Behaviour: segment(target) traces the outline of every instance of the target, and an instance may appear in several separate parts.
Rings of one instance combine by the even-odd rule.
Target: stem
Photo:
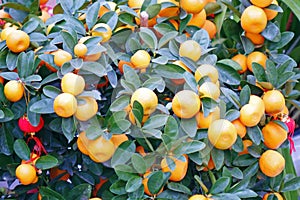
[[[207,194],[209,192],[208,189],[202,181],[198,175],[195,175],[194,177],[197,182],[199,183],[205,194]]]
[[[143,11],[140,13],[141,27],[148,27],[148,22],[149,16],[147,12],[145,11]]]
[[[212,185],[215,184],[216,180],[215,176],[214,175],[211,171],[208,171],[210,179],[211,179]]]

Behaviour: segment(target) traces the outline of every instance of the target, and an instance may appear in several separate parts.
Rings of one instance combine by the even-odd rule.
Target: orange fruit
[[[54,55],[54,62],[57,66],[61,67],[64,63],[69,61],[72,60],[72,55],[66,51],[62,50],[63,49],[59,49],[51,53],[52,54]]]
[[[196,62],[201,56],[201,51],[202,53],[201,46],[196,41],[192,40],[188,40],[180,44],[179,51],[179,55],[182,57],[186,57]]]
[[[115,148],[116,148],[122,144],[123,142],[128,141],[128,138],[126,134],[114,134],[113,136],[112,134],[111,140],[115,146]]]
[[[36,174],[36,170],[32,165],[28,164],[20,164],[16,169],[15,173],[17,178],[18,178],[21,183],[21,184],[26,185],[32,184],[36,179],[37,175]]]
[[[265,69],[266,67],[266,60],[268,59],[266,55],[261,52],[255,51],[251,53],[247,56],[247,65],[248,69],[252,72],[253,71],[252,67],[252,63],[256,62],[257,63],[264,67]]]
[[[268,7],[272,2],[272,0],[250,0],[250,2],[256,6],[264,8],[264,7]]]
[[[174,167],[173,171],[168,165],[167,159],[165,158],[162,159],[161,163],[161,167],[163,172],[170,172],[171,174],[171,176],[169,178],[170,181],[181,181],[185,176],[187,172],[188,166],[188,157],[185,153],[183,156],[184,156],[185,160],[181,160],[172,156],[169,157],[174,163],[171,164],[176,166]]]
[[[131,62],[123,61],[125,60],[120,60],[118,64],[118,67],[121,73],[123,74],[124,73],[123,68],[124,64],[125,64],[133,68],[134,68],[133,64]]]
[[[245,139],[247,140],[243,140],[243,145],[244,147],[242,152],[239,152],[239,155],[242,155],[250,153],[248,151],[248,147],[252,146],[253,142],[251,140]]]
[[[262,35],[258,33],[254,33],[246,32],[245,35],[254,45],[262,45],[264,43],[265,39]]]
[[[64,93],[69,93],[75,96],[83,92],[83,91],[85,87],[85,81],[83,77],[79,75],[75,74],[71,72],[65,74],[62,79],[61,82],[61,88]]]
[[[266,15],[268,20],[271,20],[275,18],[278,14],[278,12],[277,11],[266,8],[263,9]],[[277,0],[273,0],[272,3],[273,4],[278,5],[278,4]]]
[[[215,168],[215,165],[212,158],[211,156],[208,162],[207,166],[206,166],[201,170],[206,171],[207,171],[211,170]]]
[[[82,43],[79,43],[75,45],[74,49],[74,53],[77,57],[82,58],[87,54],[88,50],[88,49],[86,45]]]
[[[141,8],[143,3],[144,3],[144,0],[128,0],[128,6],[131,8]]]
[[[265,105],[263,100],[258,96],[254,95],[250,95],[249,104],[255,105],[258,111],[259,110],[263,116],[264,112],[265,114]]]
[[[99,53],[85,55],[83,58],[84,61],[97,61],[101,56],[101,52],[97,52]],[[79,38],[81,39],[77,42],[80,43],[84,44],[85,41],[93,37],[89,36],[86,36],[81,38]],[[100,44],[96,44],[99,46],[100,46]]]
[[[69,179],[70,175],[71,174],[68,174],[66,170],[62,170],[57,167],[53,167],[55,168],[51,168],[50,171],[50,178],[51,180],[59,176],[60,176],[59,180],[66,181]],[[60,175],[65,174],[62,176]]]
[[[262,115],[261,110],[258,109],[260,108],[255,105],[251,104],[247,104],[243,106],[242,107],[240,111],[240,120],[245,126],[250,127],[256,126],[260,122]]]
[[[279,113],[283,111],[285,107],[285,99],[283,95],[280,91],[276,90],[272,90],[265,92],[263,96],[263,101],[265,106],[265,110],[267,114],[272,115],[278,114]]]
[[[183,90],[177,93],[176,93],[172,101],[172,109],[175,115],[179,117],[180,118],[186,119],[194,117],[199,111],[200,110],[201,102],[199,96],[194,92],[190,90]]]
[[[51,16],[46,10],[42,10],[42,15],[38,17],[45,23]]]
[[[110,11],[115,11],[117,4],[115,2],[109,1],[104,2],[106,3],[105,5],[101,5],[99,10],[98,12],[98,16],[101,17],[106,13]]]
[[[193,14],[193,15],[190,21],[189,21],[187,25],[192,26],[196,26],[200,28],[203,28],[204,24],[205,26],[206,20],[206,12],[204,8],[201,12]]]
[[[287,115],[289,115],[289,111],[286,105],[285,106],[282,112],[280,113]]]
[[[180,0],[179,3],[180,7],[186,11],[186,12],[196,14],[202,11],[206,4],[207,4],[206,0]]]
[[[66,118],[71,116],[74,115],[77,109],[77,101],[73,94],[66,93],[61,93],[63,94],[59,94],[54,100],[54,106],[53,104],[54,111],[58,116]]]
[[[15,53],[19,53],[26,50],[30,45],[30,39],[29,35],[25,32],[20,30],[15,30],[13,31],[7,35],[6,39],[6,43],[9,50]]]
[[[7,36],[11,33],[17,29],[14,27],[8,27],[4,29],[3,29],[1,33],[1,40],[6,40]]]
[[[133,107],[134,101],[138,101],[142,106],[144,111],[144,115],[149,115],[155,111],[158,104],[158,99],[156,94],[151,90],[147,88],[140,88],[136,90],[132,95],[130,102],[131,107]]]
[[[103,200],[100,198],[96,197],[95,198],[91,198],[88,200]]]
[[[93,117],[95,116],[98,111],[98,105],[95,99],[91,97],[86,97],[82,96],[84,97],[79,97],[77,100],[78,105],[77,106],[76,113],[75,111],[75,116],[78,120],[83,121],[87,121]]]
[[[47,3],[49,1],[47,0],[41,0],[39,1],[41,6],[42,5],[43,5]]]
[[[278,175],[284,170],[285,166],[285,160],[283,156],[278,152],[274,150],[268,150],[264,152],[259,159],[259,166],[262,173],[269,177],[274,177]]]
[[[10,13],[5,12],[4,9],[1,9],[0,12],[0,19],[6,18],[10,18],[12,17],[8,14]]]
[[[207,76],[210,78],[211,82],[216,83],[218,80],[218,71],[214,66],[207,64],[203,64],[201,65],[197,68],[195,72],[195,78],[197,83],[202,77]]]
[[[111,38],[112,34],[112,30],[109,25],[108,25],[104,23],[99,23],[95,25],[92,29],[92,36],[98,36],[102,37],[102,41],[100,42],[106,42]],[[103,30],[98,30],[96,29],[100,29],[98,28],[105,29],[105,31]]]
[[[151,173],[152,172],[146,172],[143,176],[142,185],[143,183],[144,189],[144,193],[145,193],[150,196],[152,196],[156,194],[153,194],[149,191],[148,184],[149,177]],[[161,193],[163,190],[163,188],[161,188],[161,190],[155,195],[157,195]]]
[[[279,125],[274,122],[271,121],[262,128],[262,132],[264,140],[264,144],[269,148],[272,149],[276,149],[280,147],[285,141],[287,139],[287,135],[288,135],[287,131]]]
[[[208,129],[208,138],[211,144],[215,147],[222,150],[229,149],[235,142],[237,138],[237,132],[235,126],[229,121],[224,119],[220,119],[212,122]]]
[[[205,20],[205,22],[203,26],[202,25],[202,29],[206,30],[208,32],[210,39],[214,38],[215,37],[217,32],[217,28],[214,22],[213,22],[209,20]]]
[[[204,197],[206,196],[199,194],[197,194],[192,196],[188,199],[191,200],[210,200],[210,198]]]
[[[132,111],[131,109],[129,112],[129,121],[134,125],[136,125],[136,120],[133,112]],[[149,116],[149,114],[146,114],[145,116],[145,113],[142,119],[142,124],[143,124],[148,120]]]
[[[191,71],[182,61],[178,60],[172,63],[178,66],[179,66],[185,70],[189,72],[191,72]],[[177,85],[181,85],[185,83],[185,79],[171,79],[172,82]]]
[[[206,117],[204,117],[204,113],[202,112],[198,112],[195,117],[196,117],[197,125],[198,128],[209,128],[210,124],[214,121],[220,119],[220,109],[219,107],[215,107],[213,111],[209,113],[210,114]]]
[[[247,57],[245,55],[241,54],[239,54],[235,55],[233,58],[232,56],[232,60],[236,62],[241,66],[241,70],[238,70],[238,73],[241,74],[242,74],[247,71]]]
[[[164,8],[161,9],[158,15],[161,17],[166,17],[168,18],[178,16],[179,12],[179,3],[177,1],[173,0],[157,0],[157,3],[160,4],[167,2],[169,3],[173,3],[175,6]]]
[[[243,11],[241,18],[241,25],[243,29],[247,32],[254,33],[260,33],[266,28],[267,24],[267,17],[263,9],[259,7],[253,5],[248,7]]]
[[[19,81],[15,80],[11,80],[7,82],[4,87],[4,94],[6,98],[7,99],[12,102],[16,102],[20,100],[23,96],[25,91],[23,84]]]
[[[132,64],[135,67],[133,68],[141,69],[145,69],[149,66],[151,59],[150,55],[147,51],[143,50],[139,50],[132,55],[130,60]]]
[[[204,82],[199,88],[199,90],[198,90],[202,98],[203,97],[208,97],[213,99],[216,100],[219,98],[220,94],[220,90],[218,86],[214,83],[210,82]]]
[[[77,140],[77,146],[78,148],[81,152],[82,153],[86,155],[89,155],[89,153],[85,145],[85,143],[84,145],[81,139],[81,137],[78,137]]]
[[[237,134],[242,138],[246,135],[247,131],[247,130],[245,126],[240,120],[241,119],[237,119],[233,121],[232,122],[232,123],[235,127],[237,131]]]
[[[272,193],[267,193],[264,195],[262,200],[267,200],[270,194],[271,195],[272,194],[276,196],[277,198],[277,200],[284,200],[284,199],[279,193],[275,192],[270,192]]]

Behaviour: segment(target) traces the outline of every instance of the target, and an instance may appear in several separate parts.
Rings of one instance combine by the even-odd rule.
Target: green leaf
[[[9,130],[5,124],[1,127],[0,128],[0,152],[5,155],[9,156],[13,153],[13,149],[14,139],[11,130]]]
[[[240,42],[241,40],[240,36],[242,31],[241,27],[240,26],[237,22],[232,19],[225,19],[227,20],[223,21],[223,29],[225,34],[227,38],[231,38],[232,39],[236,42]],[[237,12],[240,14],[240,13],[238,10]]]
[[[164,185],[166,180],[164,179],[164,175],[162,171],[155,171],[157,172],[152,172],[149,176],[147,185],[150,192],[150,193],[155,194],[157,194],[163,186]]]
[[[29,33],[30,39],[30,41],[33,42],[43,42],[47,41],[48,38],[43,34],[35,32],[34,32],[30,34]]]
[[[133,154],[132,158],[131,159],[134,169],[138,172],[136,173],[143,174],[146,172],[147,168],[144,158],[139,154]]]
[[[64,30],[60,32],[60,34],[63,40],[63,46],[64,50],[72,54],[73,52],[74,47],[77,43],[73,37],[70,33]]]
[[[290,32],[286,31],[288,32],[284,32],[281,34],[281,38],[279,42],[274,42],[268,41],[267,43],[268,49],[273,50],[280,49],[286,46],[293,38],[295,34],[292,32]]]
[[[42,198],[46,197],[53,198],[60,200],[66,200],[62,195],[53,190],[49,187],[41,186],[39,189],[39,194],[41,194]]]
[[[120,111],[127,107],[129,105],[130,101],[130,97],[126,95],[124,95],[118,98],[114,101],[112,103],[110,107],[110,110],[113,112]]]
[[[92,191],[92,186],[86,183],[82,184],[81,184],[74,187],[70,190],[66,199],[79,200],[85,199],[89,199],[91,195]]]
[[[259,145],[263,139],[262,133],[260,128],[257,126],[253,126],[255,127],[247,127],[247,134],[251,140],[252,140],[254,144]]]
[[[2,108],[2,112],[3,112],[5,117],[1,119],[0,118],[0,122],[7,122],[12,120],[13,118],[14,120],[14,114],[11,109],[7,108],[3,107],[5,108]]]
[[[173,116],[169,116],[165,126],[164,129],[164,135],[166,135],[171,138],[176,138],[178,134],[178,126],[177,122]]]
[[[1,4],[1,7],[10,8],[12,8],[16,10],[22,10],[20,11],[30,12],[30,8],[28,8],[20,3],[14,3],[10,2],[12,3],[7,3]]]
[[[299,2],[292,0],[282,0],[282,2],[284,2],[293,12],[297,17],[299,21],[300,19],[300,6]]]
[[[40,100],[36,102],[30,107],[30,111],[33,112],[43,114],[47,114],[54,113],[53,102],[54,104],[54,99],[44,99]]]
[[[275,65],[272,61],[268,60],[266,62],[266,74],[269,82],[275,87],[277,86],[277,79],[279,75],[278,73],[277,75],[277,70]]]
[[[114,167],[115,173],[116,171],[116,174],[120,180],[127,181],[133,177],[137,177],[136,170],[132,167],[127,164],[119,164],[121,165],[117,165]]]
[[[18,54],[13,53],[10,51],[9,51],[6,57],[6,62],[7,68],[11,71],[13,71],[16,67],[16,65]]]
[[[157,47],[158,43],[157,38],[153,32],[149,29],[144,27],[141,27],[140,30],[139,35],[145,44],[151,49],[157,49]]]
[[[58,161],[55,157],[48,154],[49,155],[41,156],[38,160],[37,158],[36,164],[35,164],[37,168],[43,170],[50,169],[58,165]]]
[[[128,191],[128,193],[136,191],[142,184],[142,178],[140,177],[132,177],[131,180],[130,178],[126,184],[125,189],[127,193]]]
[[[161,114],[157,115],[155,115],[150,117],[145,123],[143,126],[143,128],[148,129],[153,129],[161,127],[165,125],[168,119],[169,115]]]
[[[300,189],[300,177],[296,177],[284,183],[284,185],[282,189],[281,188],[281,192],[287,192],[296,190]]]
[[[141,84],[140,78],[139,77],[135,71],[130,67],[126,65],[124,65],[123,68],[124,72],[124,76],[125,80],[131,83],[136,87],[134,88],[139,88]]]
[[[126,194],[125,185],[126,187],[126,182],[119,180],[115,182],[110,186],[109,190],[110,188],[110,191],[114,193],[114,194],[123,195],[121,194]]]
[[[63,133],[66,138],[67,138],[69,142],[74,138],[76,131],[76,127],[75,122],[73,117],[68,117],[70,118],[62,118],[62,125],[61,123]]]
[[[240,114],[241,113],[237,110],[235,109],[231,109],[227,111],[224,118],[225,119],[229,120],[227,121],[232,121],[239,118]]]
[[[1,71],[0,76],[7,80],[16,80],[20,78],[18,74],[14,72],[2,72]]]
[[[188,136],[193,138],[196,134],[197,130],[197,123],[195,118],[192,118],[188,119],[181,119],[180,125],[180,129],[183,134],[184,132],[184,135],[188,135]]]
[[[26,143],[23,139],[19,139],[15,140],[13,147],[15,152],[18,156],[20,159],[25,160],[29,160],[30,158],[30,150]]]
[[[144,116],[144,112],[143,107],[139,102],[135,100],[133,104],[132,111],[136,120],[137,120],[139,124],[141,124]]]
[[[159,11],[160,13],[161,8],[161,4],[153,4],[149,6],[148,6],[145,11],[146,11],[149,16],[149,19],[151,19],[158,15]]]
[[[61,92],[61,90],[54,86],[50,85],[45,85],[47,86],[43,87],[43,93],[44,95],[53,99],[55,99]]]
[[[237,71],[242,69],[240,65],[236,62],[231,59],[221,59],[223,60],[219,60],[218,63],[220,63],[224,65],[228,66],[236,70]]]
[[[100,8],[100,6],[99,2],[96,2],[92,4],[93,5],[89,7],[86,14],[86,23],[89,29],[91,29],[96,23],[98,17],[98,13]]]
[[[227,187],[229,187],[230,182],[230,178],[226,177],[221,177],[223,178],[219,178],[212,186],[210,190],[211,195],[212,194],[216,194],[224,192]]]
[[[113,168],[114,167],[121,164],[125,164],[128,160],[129,161],[132,156],[135,152],[136,147],[134,143],[134,141],[125,141],[118,147],[113,156],[111,160],[111,164]]]
[[[220,88],[223,95],[234,105],[236,109],[240,109],[241,105],[240,104],[240,99],[238,95],[230,89],[228,88],[222,87]]]
[[[214,99],[208,97],[205,97],[201,98],[202,105],[202,109],[205,117],[207,117],[208,116],[210,112],[213,112],[215,108],[216,108],[218,104]]]
[[[267,82],[267,76],[263,67],[264,66],[259,65],[261,64],[256,63],[252,63],[252,65],[253,73],[258,82]]]
[[[253,157],[247,154],[244,154],[246,155],[242,155],[235,158],[237,159],[234,159],[233,164],[240,167],[246,167],[251,165],[255,163],[257,163],[257,158],[253,158]]]
[[[265,39],[275,42],[279,42],[277,41],[276,41],[278,36],[280,36],[280,31],[277,25],[269,21],[266,28],[264,30],[261,34]]]
[[[168,189],[178,192],[190,195],[192,194],[191,190],[186,186],[180,183],[173,182],[169,182],[167,186],[168,188]]]
[[[106,71],[105,67],[101,64],[97,62],[84,62],[80,71],[82,74],[82,71],[86,71],[96,75],[99,77],[104,77],[102,76],[106,75]]]
[[[257,193],[250,189],[246,189],[233,193],[236,195],[241,198],[250,198],[257,197],[258,195]]]
[[[196,31],[193,36],[192,39],[196,41],[196,42],[200,44],[201,48],[206,49],[209,47],[210,43],[210,39],[208,34],[207,31],[203,30],[205,29],[201,29],[197,31]]]
[[[224,151],[214,148],[213,148],[211,152],[211,156],[213,161],[215,164],[215,166],[216,170],[222,169],[220,168],[223,166],[225,159]]]
[[[204,142],[193,140],[195,141],[181,143],[177,148],[173,150],[173,153],[177,155],[188,154],[189,154],[201,151],[202,150],[206,147],[205,143],[202,143]]]
[[[245,36],[241,36],[241,39],[244,50],[246,54],[249,54],[254,51],[255,47],[253,43],[246,37]]]
[[[183,78],[183,76],[182,74],[186,71],[183,68],[177,65],[173,64],[167,64],[165,65],[159,65],[155,68],[155,72],[161,76],[166,78],[173,79],[179,79]]]
[[[216,68],[218,69],[219,75],[219,80],[224,83],[231,85],[239,85],[241,80],[241,78],[237,71],[233,68],[223,64],[219,63],[217,63]]]
[[[160,49],[164,46],[171,40],[175,38],[178,34],[178,32],[176,31],[171,31],[163,35],[159,41],[158,45],[158,49]]]
[[[251,92],[250,87],[247,85],[243,87],[240,93],[240,98],[241,106],[243,106],[247,104],[248,104],[250,98]]]

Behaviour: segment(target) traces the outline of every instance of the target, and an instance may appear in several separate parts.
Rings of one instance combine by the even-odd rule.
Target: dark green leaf
[[[66,199],[78,200],[89,199],[91,195],[92,191],[92,189],[91,185],[84,183],[85,184],[81,184],[76,186],[70,190]]]
[[[54,113],[53,102],[54,104],[54,99],[44,99],[40,100],[36,102],[30,107],[30,111],[33,112],[43,114],[47,114]]]
[[[216,194],[224,192],[227,187],[229,187],[230,182],[230,178],[226,177],[221,177],[223,178],[218,179],[212,186],[210,190],[211,195],[212,194]]]
[[[184,185],[180,183],[173,182],[169,182],[167,186],[168,188],[169,189],[174,191],[179,192],[186,194],[191,195],[192,193],[190,189]]]
[[[14,149],[14,150],[16,154],[17,154],[20,159],[25,160],[29,160],[30,158],[30,150],[26,143],[23,139],[17,139],[16,141],[15,139],[14,146],[13,145]]]
[[[98,13],[100,8],[100,6],[99,2],[96,2],[92,4],[93,5],[89,7],[86,14],[86,22],[89,29],[91,29],[96,23],[98,17]]]
[[[259,145],[263,139],[262,133],[259,127],[257,126],[253,126],[255,127],[247,127],[247,134],[253,142],[254,144]]]
[[[46,197],[53,198],[60,200],[66,200],[62,195],[53,190],[49,187],[41,186],[39,189],[39,193],[41,194],[42,198]]]
[[[44,170],[52,168],[58,165],[58,161],[55,157],[48,154],[49,155],[42,156],[38,159],[37,159],[36,163],[36,167],[39,169]]]
[[[126,192],[133,192],[137,190],[142,184],[142,178],[140,177],[134,177],[130,179],[129,179],[127,183],[126,184],[125,188]]]
[[[134,169],[138,172],[136,173],[143,174],[146,172],[147,168],[144,158],[139,154],[133,154],[132,158],[131,159]]]
[[[72,141],[75,135],[76,129],[76,127],[75,122],[73,117],[68,117],[70,118],[62,118],[62,125],[61,123],[63,133],[66,138],[67,138],[70,143],[71,139]]]
[[[250,87],[247,85],[243,87],[240,93],[240,96],[241,106],[248,104],[250,98],[251,92]]]

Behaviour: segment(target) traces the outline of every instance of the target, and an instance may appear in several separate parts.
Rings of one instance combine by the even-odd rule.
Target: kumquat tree
[[[2,0],[0,6],[0,179],[0,198],[23,200],[140,200],[144,199],[213,200],[297,200],[300,193],[300,178],[296,173],[291,154],[297,154],[292,136],[299,125],[300,93],[300,64],[300,0],[110,0]]]

